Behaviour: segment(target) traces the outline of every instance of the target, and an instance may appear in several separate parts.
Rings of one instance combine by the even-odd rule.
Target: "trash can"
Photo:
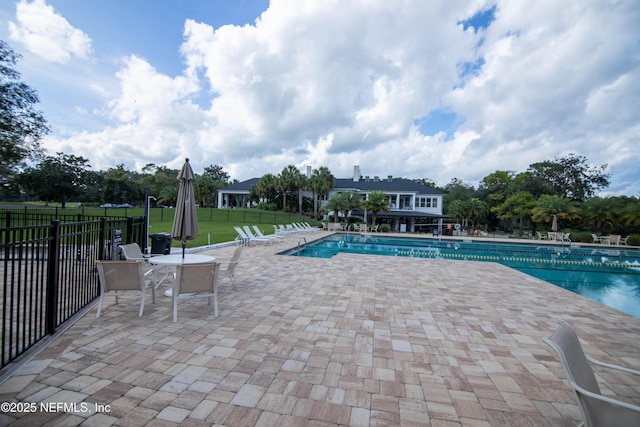
[[[161,254],[166,255],[170,254],[172,239],[171,235],[168,233],[159,233],[150,235],[152,245],[151,246],[151,254]]]

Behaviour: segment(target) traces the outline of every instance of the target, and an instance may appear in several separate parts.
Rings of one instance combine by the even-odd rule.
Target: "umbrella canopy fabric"
[[[193,182],[195,176],[187,158],[180,172],[177,177],[180,181],[180,185],[177,200],[175,213],[172,230],[172,238],[183,241],[183,257],[186,247],[186,240],[191,240],[197,237],[198,233],[198,226],[196,212],[195,200],[193,188]]]
[[[555,232],[559,231],[558,230],[558,226],[557,215],[554,214],[553,216],[551,230]]]

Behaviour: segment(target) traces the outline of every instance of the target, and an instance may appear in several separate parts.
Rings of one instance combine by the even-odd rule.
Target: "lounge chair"
[[[275,232],[281,235],[288,235],[295,234],[295,231],[291,230],[289,230],[283,225],[281,224],[276,225],[278,226],[274,225]]]
[[[640,371],[602,362],[592,358],[584,353],[578,337],[572,327],[563,320],[557,330],[549,337],[543,339],[557,354],[564,370],[569,384],[575,393],[584,418],[584,426],[640,426],[640,406],[635,405],[602,395],[590,363],[628,373],[640,375]]]
[[[266,245],[268,243],[273,244],[269,239],[263,239],[253,238],[246,234],[244,230],[240,226],[235,226],[234,229],[238,234],[236,240],[242,244],[240,245],[248,245],[252,243],[257,246],[257,242],[262,242],[263,245]]]
[[[609,238],[609,242],[607,242],[611,245],[620,245],[621,235],[610,235]],[[625,242],[626,244],[626,241]]]
[[[206,263],[204,264],[182,264],[177,266],[176,277],[174,284],[172,296],[173,302],[173,312],[174,322],[177,322],[178,312],[178,301],[186,298],[199,297],[208,297],[210,306],[213,299],[214,307],[214,315],[218,317],[217,280],[217,273],[218,263]]]
[[[547,234],[543,234],[539,232],[536,232],[536,239],[539,240],[547,240],[548,237]]]
[[[619,239],[619,243],[620,245],[624,245],[626,246],[627,244],[628,236],[626,237],[622,237]]]
[[[262,232],[257,225],[253,225],[252,227],[256,237],[261,238],[265,238],[270,239],[276,242],[280,242],[284,241],[283,237],[280,235],[273,233],[275,234],[266,235],[262,233]]]
[[[273,239],[268,238],[264,237],[259,237],[253,234],[250,227],[245,225],[242,228],[251,241],[262,241],[264,244],[269,243],[271,246],[273,243]]]
[[[143,261],[103,261],[99,260],[97,264],[98,275],[101,289],[96,318],[100,317],[104,301],[104,297],[108,295],[115,295],[115,301],[118,305],[118,298],[120,293],[127,291],[140,292],[141,298],[139,316],[142,316],[144,309],[146,290],[147,286],[152,281],[145,279],[145,270]],[[155,305],[155,286],[151,286],[152,294],[152,301]]]

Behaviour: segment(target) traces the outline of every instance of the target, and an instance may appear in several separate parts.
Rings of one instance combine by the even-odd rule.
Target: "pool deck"
[[[96,304],[37,353],[17,366],[0,388],[3,402],[35,403],[38,409],[32,413],[0,413],[0,426],[102,426],[109,425],[138,426],[330,426],[341,425],[364,426],[574,426],[580,421],[580,413],[555,353],[542,341],[564,319],[575,327],[586,352],[599,359],[640,369],[640,319],[495,263],[341,254],[329,259],[282,256],[276,253],[296,245],[300,236],[290,236],[281,244],[245,248],[236,272],[237,288],[224,281],[219,292],[219,316],[215,318],[205,298],[180,301],[178,322],[173,324],[171,300],[159,294],[155,306],[148,300],[143,317],[137,317],[139,299],[123,296],[118,306],[108,297],[101,318],[95,319]],[[603,393],[640,404],[640,378],[596,369]],[[233,246],[205,251],[223,263],[231,257]],[[41,411],[40,403],[49,403],[50,412]],[[307,236],[308,241],[328,233],[323,232]]]

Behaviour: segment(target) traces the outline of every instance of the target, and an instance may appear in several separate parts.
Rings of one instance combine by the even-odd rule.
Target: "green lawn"
[[[197,238],[186,243],[189,248],[225,242],[234,240],[237,234],[233,226],[256,225],[266,234],[274,233],[273,225],[304,221],[309,222],[313,227],[320,223],[298,215],[281,212],[265,211],[254,209],[224,209],[198,208],[198,222],[199,234]],[[158,209],[151,209],[149,217],[149,235],[162,232],[171,233],[174,209]],[[127,215],[131,216],[144,215],[144,210],[128,209]],[[172,246],[181,246],[181,242],[173,240]],[[122,209],[110,209],[114,212]]]

